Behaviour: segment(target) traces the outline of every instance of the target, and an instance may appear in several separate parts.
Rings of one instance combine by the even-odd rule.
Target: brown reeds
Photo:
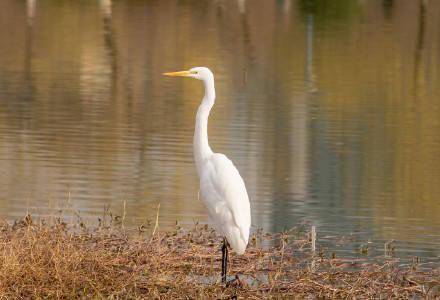
[[[310,241],[306,233],[295,230],[278,234],[264,234],[260,231],[253,235],[245,255],[241,256],[231,255],[230,274],[238,274],[239,279],[226,286],[220,282],[220,240],[208,226],[195,225],[193,229],[183,229],[178,226],[174,230],[165,232],[157,231],[151,236],[153,229],[142,226],[135,232],[127,233],[122,226],[105,226],[101,223],[97,228],[89,229],[82,224],[68,225],[61,220],[48,224],[41,220],[37,222],[29,216],[12,225],[5,222],[0,227],[0,298],[8,299],[27,298],[80,298],[217,299],[227,299],[232,297],[256,299],[267,298],[303,298],[308,296],[338,298],[439,298],[439,270],[420,271],[415,268],[399,268],[394,263],[366,264],[355,268],[345,261],[312,254]]]

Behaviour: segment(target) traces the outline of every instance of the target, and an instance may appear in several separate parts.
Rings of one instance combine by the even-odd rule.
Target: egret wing
[[[224,154],[215,153],[210,158],[205,169],[206,170],[201,177],[201,193],[202,199],[207,207],[210,216],[220,231],[226,236],[230,235],[229,242],[236,238],[233,233],[237,229],[245,248],[247,244],[249,235],[249,229],[251,221],[250,212],[250,206],[248,196],[244,182],[238,171],[231,161]],[[243,248],[242,244],[239,248]]]

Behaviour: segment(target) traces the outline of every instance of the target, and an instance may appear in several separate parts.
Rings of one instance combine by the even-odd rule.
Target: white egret
[[[215,98],[214,75],[207,67],[196,67],[186,71],[164,73],[164,75],[171,76],[181,76],[193,78],[204,81],[205,93],[197,112],[193,143],[194,157],[198,175],[200,180],[200,184],[199,197],[207,208],[208,214],[210,219],[218,233],[223,236],[222,257],[222,281],[226,282],[228,254],[228,243],[233,251],[240,255],[244,253],[248,242],[251,219],[250,212],[250,205],[248,196],[244,182],[237,169],[232,162],[224,154],[218,153],[214,153],[211,149],[208,142],[208,134],[207,130],[209,113],[215,102]]]

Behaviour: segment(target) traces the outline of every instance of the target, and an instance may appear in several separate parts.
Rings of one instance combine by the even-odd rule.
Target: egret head
[[[163,73],[163,75],[170,76],[179,76],[195,78],[196,79],[206,81],[206,80],[213,79],[213,74],[208,68],[204,67],[194,67],[189,70],[185,71],[173,72]]]

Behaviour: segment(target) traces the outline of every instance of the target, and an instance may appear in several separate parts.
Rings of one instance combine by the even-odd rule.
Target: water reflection
[[[27,7],[27,21],[29,26],[32,26],[34,17],[35,15],[36,4],[36,0],[28,0],[26,1]]]
[[[43,215],[54,213],[52,208],[65,206],[69,198],[73,208],[92,220],[102,213],[104,205],[109,204],[119,213],[127,201],[127,223],[136,224],[155,216],[156,205],[160,202],[162,227],[171,226],[176,219],[184,223],[205,219],[204,207],[197,199],[197,179],[192,159],[192,134],[195,112],[203,93],[197,81],[165,81],[160,74],[164,71],[207,65],[216,73],[218,97],[210,122],[210,140],[214,149],[227,154],[235,161],[247,183],[252,202],[254,225],[277,231],[308,218],[318,227],[318,236],[348,234],[359,244],[370,238],[380,250],[389,239],[397,239],[401,255],[438,256],[440,224],[439,184],[440,120],[439,86],[440,4],[434,1],[262,1],[220,1],[203,3],[174,1],[117,1],[77,2],[25,1],[0,1],[0,202],[0,215],[9,218],[21,216],[28,210]]]

